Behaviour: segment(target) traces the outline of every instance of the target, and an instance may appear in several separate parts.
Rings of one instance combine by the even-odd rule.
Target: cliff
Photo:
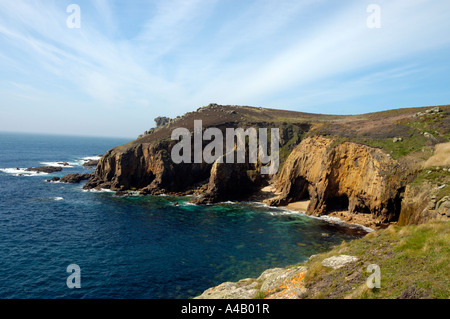
[[[400,213],[402,200],[406,185],[411,179],[412,172],[404,165],[393,159],[380,149],[349,142],[338,144],[332,139],[318,136],[304,139],[292,152],[286,162],[276,183],[279,196],[267,201],[269,205],[286,205],[291,202],[306,199],[311,200],[306,212],[312,215],[319,216],[335,211],[343,210],[355,214],[367,214],[372,216],[376,224],[386,223],[398,220]]]
[[[440,154],[439,145],[450,141],[450,106],[393,110],[382,112],[347,116],[325,115],[241,106],[225,106],[211,104],[198,110],[164,122],[127,144],[119,146],[109,151],[99,160],[95,172],[85,185],[84,189],[105,188],[120,192],[135,191],[145,194],[199,195],[193,201],[199,204],[246,198],[259,189],[270,184],[276,185],[279,196],[269,199],[267,203],[278,206],[301,200],[310,200],[306,213],[318,216],[343,211],[350,215],[368,217],[372,227],[399,221],[403,224],[418,223],[437,217],[441,219],[447,218],[448,197],[450,190],[445,152]],[[175,164],[172,160],[171,152],[176,142],[170,139],[172,131],[177,128],[187,128],[191,133],[193,146],[194,120],[202,120],[204,133],[207,128],[217,128],[223,132],[228,128],[280,128],[280,169],[277,174],[266,176],[260,175],[261,163],[251,164],[247,161],[241,164],[195,162]],[[419,197],[416,188],[411,189],[412,182],[422,186],[421,178],[431,168],[433,173],[427,177],[438,175],[439,184],[432,186],[438,190],[434,200],[424,190]],[[423,204],[435,200],[437,205],[428,214]],[[429,168],[423,167],[426,160],[431,163]],[[209,141],[202,141],[203,148]],[[439,171],[436,165],[442,165]]]

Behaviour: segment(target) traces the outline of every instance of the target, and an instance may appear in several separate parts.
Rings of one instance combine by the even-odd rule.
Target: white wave
[[[56,201],[60,201],[64,199],[63,197],[54,197],[55,202]]]
[[[37,176],[48,175],[48,173],[42,172],[31,171],[27,171],[26,168],[2,168],[0,171],[1,171],[8,174],[12,174],[15,176]]]
[[[105,189],[104,188],[100,189],[91,189],[85,190],[87,189],[82,189],[83,192],[87,192],[102,193],[115,193],[115,191],[109,189]]]
[[[268,213],[271,214],[272,216],[283,215],[302,215],[309,216],[304,213],[305,212],[291,210],[285,209],[279,209],[275,211],[273,210],[272,210]]]
[[[199,205],[189,202],[185,202],[181,203],[181,206],[197,206]]]
[[[347,227],[356,228],[360,228],[367,232],[371,232],[375,230],[374,229],[358,224],[347,222],[340,219],[338,217],[328,216],[324,215],[326,216],[316,217],[318,218],[325,221],[336,224],[342,225]]]
[[[57,167],[61,167],[72,168],[73,167],[73,163],[64,161],[59,161],[55,162],[40,162],[40,164],[47,166]],[[69,165],[64,165],[64,163],[66,163]]]
[[[98,160],[103,156],[85,156],[87,157],[83,157],[82,160],[85,161],[94,160]]]

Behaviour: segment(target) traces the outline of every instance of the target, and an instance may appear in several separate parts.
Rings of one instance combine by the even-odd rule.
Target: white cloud
[[[382,90],[383,79],[415,76],[417,70],[425,67],[418,62],[411,67],[412,60],[418,54],[444,48],[449,45],[450,7],[445,0],[378,0],[382,12],[382,29],[371,30],[365,24],[368,14],[365,9],[370,2],[352,1],[337,4],[333,1],[268,1],[236,2],[242,10],[233,12],[230,2],[203,0],[156,1],[141,8],[149,12],[148,20],[138,29],[134,38],[124,38],[119,29],[124,23],[133,24],[132,18],[121,17],[115,2],[101,0],[80,3],[82,11],[82,29],[68,29],[65,24],[67,13],[61,4],[18,0],[13,2],[0,1],[0,67],[7,71],[0,79],[7,80],[14,73],[14,82],[33,94],[33,88],[40,91],[60,90],[75,102],[89,102],[94,108],[114,110],[119,116],[131,108],[146,112],[150,116],[161,114],[175,116],[210,102],[270,106],[279,100],[291,106],[297,103],[315,105],[320,96],[326,96],[320,102],[349,99]],[[294,97],[292,92],[297,91],[305,96]],[[335,88],[329,87],[330,83],[339,83]],[[28,75],[20,80],[19,72]],[[220,12],[226,7],[230,12]]]

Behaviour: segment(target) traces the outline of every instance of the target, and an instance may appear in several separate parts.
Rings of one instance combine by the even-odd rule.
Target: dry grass
[[[442,143],[435,146],[435,150],[433,156],[428,159],[424,164],[424,168],[430,167],[443,166],[450,166],[450,142],[446,143]]]

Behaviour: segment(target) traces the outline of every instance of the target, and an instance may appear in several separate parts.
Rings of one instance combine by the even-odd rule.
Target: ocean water
[[[235,281],[249,277],[256,277],[267,268],[282,267],[304,261],[311,255],[328,250],[332,246],[361,235],[361,231],[340,226],[299,214],[254,203],[225,203],[203,206],[190,205],[188,197],[176,198],[165,196],[140,196],[120,197],[111,192],[87,192],[82,190],[83,184],[47,183],[49,178],[76,172],[83,173],[92,171],[81,166],[84,159],[96,157],[115,146],[129,141],[122,139],[0,133],[0,298],[37,298],[41,299],[66,298],[130,298],[169,299],[194,297],[210,287],[226,281]],[[50,174],[26,174],[25,168],[55,164],[59,162],[69,162],[62,172]],[[81,288],[70,289],[65,282],[70,275],[66,270],[70,264],[77,264],[81,270]]]

